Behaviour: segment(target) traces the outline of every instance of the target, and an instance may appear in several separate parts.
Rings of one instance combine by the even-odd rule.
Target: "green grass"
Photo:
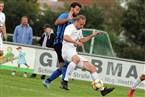
[[[8,66],[0,65],[0,68],[3,69],[12,71],[25,72],[32,73],[34,71],[31,69],[22,68],[22,67],[17,70],[16,67],[12,66]]]
[[[69,82],[69,86],[71,89],[70,91],[66,91],[62,89],[59,88],[59,83],[60,85],[61,78],[59,78],[55,80],[51,83],[50,89],[47,89],[41,84],[42,80],[40,79],[40,75],[37,76],[37,78],[24,78],[22,72],[18,72],[17,71],[16,76],[11,76],[11,71],[7,70],[4,70],[0,69],[0,97],[102,97],[99,91],[96,91],[91,88],[90,82],[86,81],[74,80],[74,82],[73,83]],[[115,86],[115,90],[111,93],[106,96],[107,97],[127,97],[127,93],[129,89],[128,87],[124,87],[112,85],[105,85],[109,87]],[[137,89],[134,95],[134,97],[145,97],[145,90],[139,89]],[[30,76],[30,74],[27,75]]]

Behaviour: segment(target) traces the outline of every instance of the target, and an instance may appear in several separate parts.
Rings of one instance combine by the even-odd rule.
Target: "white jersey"
[[[81,67],[82,69],[83,67],[83,61],[89,61],[87,60],[81,56],[79,55],[78,54],[76,50],[76,45],[75,47],[74,43],[66,42],[68,41],[63,41],[62,48],[62,56],[65,61],[68,60],[66,61],[71,62],[72,61],[72,57],[75,55],[78,55],[80,57],[80,61],[77,66]],[[83,39],[82,30],[77,30],[75,26],[73,25],[75,24],[71,24],[69,25],[65,28],[64,35],[68,35],[69,36],[73,39],[77,41],[79,41],[82,37]]]
[[[74,40],[79,41],[82,37],[83,39],[82,30],[83,29],[77,30],[76,27],[73,25],[75,24],[71,24],[69,25],[65,28],[64,35],[68,35],[69,36]],[[76,49],[76,45],[75,47],[74,43],[66,42],[68,41],[63,40],[63,47],[62,48],[67,50],[67,48],[69,48]]]
[[[0,27],[2,27],[5,23],[5,18],[6,20],[5,15],[3,12],[2,12],[0,12]],[[3,50],[3,45],[2,38],[1,34],[2,34],[0,31],[0,50]]]
[[[6,20],[5,15],[3,12],[2,12],[0,12],[0,26],[3,26],[5,22],[5,18]]]

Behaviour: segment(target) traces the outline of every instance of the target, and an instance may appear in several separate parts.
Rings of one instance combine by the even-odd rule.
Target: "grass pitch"
[[[59,88],[60,82],[61,82],[61,78],[59,78],[55,80],[51,83],[50,89],[47,89],[41,84],[42,80],[40,79],[40,75],[37,76],[37,78],[24,78],[22,72],[17,72],[15,76],[11,76],[11,71],[7,70],[4,70],[0,69],[0,97],[102,97],[99,91],[97,91],[93,90],[91,86],[91,82],[86,81],[74,80],[74,82],[69,82],[69,87],[72,89],[69,91],[67,91]],[[104,97],[127,97],[127,93],[129,89],[128,87],[124,87],[113,85],[105,85],[108,87],[115,87],[115,90],[111,93]],[[139,89],[137,89],[134,94],[134,97],[145,97],[145,90]],[[27,75],[30,76],[30,74]]]

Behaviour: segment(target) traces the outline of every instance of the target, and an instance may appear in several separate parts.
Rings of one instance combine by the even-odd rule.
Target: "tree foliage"
[[[7,32],[9,33],[13,33],[15,26],[16,26],[21,23],[21,17],[23,16],[27,16],[29,19],[29,23],[33,28],[33,26],[36,21],[38,17],[38,14],[37,16],[39,9],[39,4],[35,2],[37,1],[31,0],[5,0],[5,5],[4,12],[6,15],[6,20]]]
[[[122,27],[124,28],[126,36],[133,41],[136,46],[141,47],[145,47],[145,1],[143,0],[136,0],[133,2],[129,3],[128,9],[123,13],[122,22]]]
[[[121,19],[121,24],[124,30],[126,38],[127,38],[126,42],[119,45],[119,47],[122,49],[119,49],[118,57],[119,55],[119,57],[132,59],[144,61],[145,59],[145,55],[143,54],[145,51],[145,21],[144,16],[145,18],[145,1],[143,0],[131,0],[133,1],[128,4],[128,9],[125,11],[124,12]]]
[[[104,15],[102,9],[100,8],[95,4],[94,4],[90,6],[85,6],[81,9],[81,13],[79,13],[85,15],[87,19],[87,23],[85,27],[87,28],[104,29]]]

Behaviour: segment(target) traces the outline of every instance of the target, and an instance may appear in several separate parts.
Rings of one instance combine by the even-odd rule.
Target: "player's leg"
[[[1,49],[0,51],[0,56],[4,55],[3,54],[3,51]]]
[[[128,97],[133,97],[134,92],[136,88],[138,85],[139,84],[141,83],[141,80],[139,76],[134,83],[131,87],[131,88],[128,93]]]
[[[54,48],[57,54],[59,63],[59,68],[53,72],[50,76],[51,77],[49,77],[45,80],[41,83],[46,87],[49,88],[49,86],[51,82],[62,74],[62,69],[64,62],[63,57],[62,59],[61,52],[62,44],[58,44],[54,45]]]
[[[62,79],[63,81],[66,73],[67,67],[69,63],[70,62],[64,62],[64,64],[62,68],[60,67],[52,73],[52,75],[47,79],[49,83],[58,77],[62,74]]]
[[[51,82],[61,75],[62,73],[62,68],[59,68],[53,72],[50,76],[51,77],[49,77],[41,83],[47,88],[49,88]]]
[[[88,71],[90,72],[91,76],[93,81],[98,80],[100,80],[101,82],[101,80],[96,71],[96,67],[88,61],[84,61],[83,64],[83,68]],[[113,88],[108,88],[102,87],[100,90],[100,91],[102,95],[103,96],[107,95],[109,93],[114,90],[114,86]],[[79,65],[79,64],[78,63],[78,65]]]
[[[62,69],[62,80],[64,80],[66,72],[69,62],[66,61],[63,66]]]
[[[128,93],[128,97],[133,97],[134,92],[137,86],[144,80],[145,80],[145,75],[143,73],[141,76],[137,78],[133,85],[132,84],[131,88]]]
[[[45,80],[45,83],[44,81],[41,83],[46,84],[48,85],[44,87],[50,88],[49,87],[50,83],[62,74],[62,81],[64,79],[66,71],[66,69],[69,63],[67,62],[65,62],[63,67],[61,68],[59,68],[52,73],[49,78]]]
[[[69,64],[67,68],[66,73],[64,80],[67,81],[68,81],[69,77],[72,73],[76,66],[80,61],[80,59],[78,55],[74,55],[72,58],[72,60]]]
[[[98,80],[96,79],[100,80],[100,78],[96,71],[96,67],[89,62],[88,61],[84,61],[83,64],[83,68],[88,71],[90,72],[91,76],[93,81]]]
[[[67,68],[66,73],[64,79],[61,83],[61,86],[60,87],[66,90],[69,90],[68,84],[68,80],[69,78],[76,66],[80,61],[80,59],[78,55],[77,54],[75,55],[71,54],[70,56],[71,60],[72,60],[69,64]],[[71,55],[73,55],[72,58],[71,57]],[[69,60],[68,59],[68,61],[69,61]]]
[[[48,79],[44,80],[48,83],[52,83],[50,82],[52,81],[58,77],[62,74],[62,68],[59,68],[57,69],[50,75]]]
[[[63,80],[66,72],[66,69],[69,63],[68,62],[64,62],[64,60],[62,56],[62,50],[61,52],[62,47],[62,44],[59,44],[54,47],[54,48],[57,54],[59,62],[59,69],[61,69],[61,72],[60,76],[62,73],[62,78]]]
[[[58,44],[54,46],[54,48],[57,54],[59,63],[59,68],[53,72],[47,80],[49,83],[58,77],[62,74],[62,68],[64,64],[64,61],[61,55],[61,52],[62,44]]]
[[[49,77],[41,83],[47,88],[49,88],[51,82],[61,75],[62,73],[62,68],[59,68],[53,72],[50,76],[51,77]]]
[[[141,82],[145,80],[145,67],[143,73],[140,77],[138,77],[134,83],[131,87],[131,88],[128,93],[128,97],[133,97],[134,92],[136,88]]]

